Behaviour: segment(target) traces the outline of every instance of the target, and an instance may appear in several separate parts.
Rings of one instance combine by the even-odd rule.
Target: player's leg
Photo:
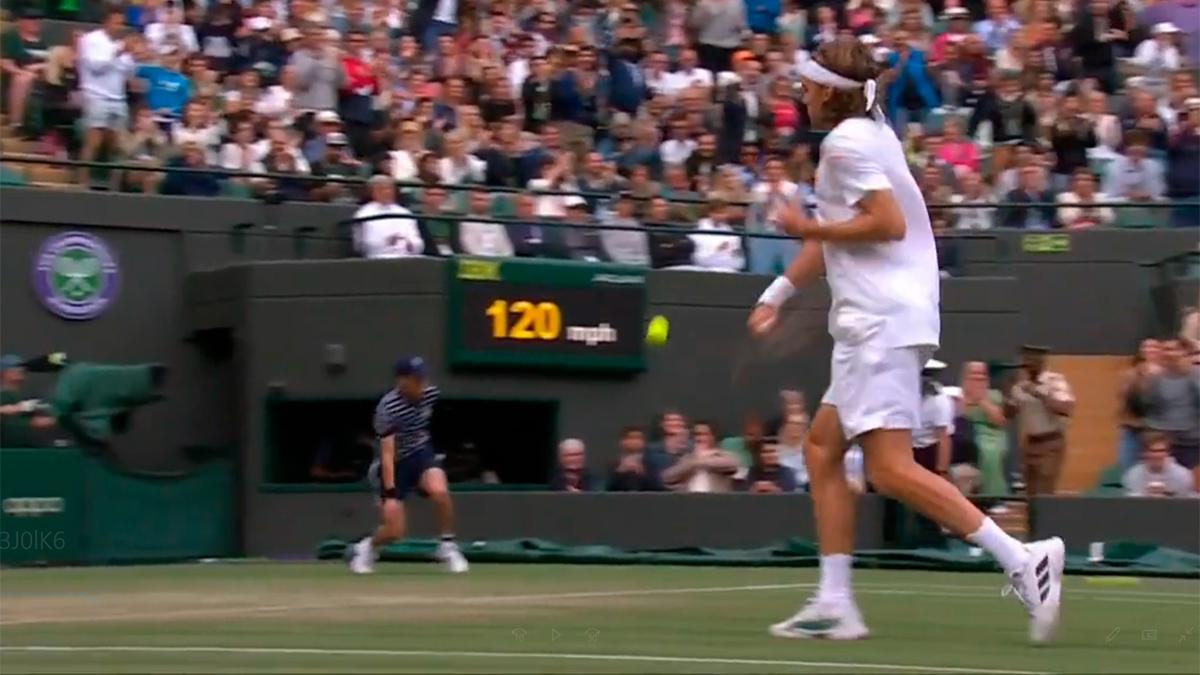
[[[404,534],[406,519],[402,500],[404,492],[400,492],[398,499],[384,499],[382,492],[382,481],[379,474],[380,466],[378,459],[370,467],[368,474],[377,494],[380,514],[379,524],[373,533],[357,542],[352,548],[349,564],[352,571],[357,574],[368,574],[373,572],[379,550],[388,543],[401,539]],[[399,492],[400,484],[397,476],[396,486]]]
[[[405,526],[405,512],[403,504],[399,499],[380,499],[380,523],[372,534],[363,538],[353,546],[351,558],[349,562],[351,571],[357,574],[369,574],[374,572],[374,566],[380,550],[386,545],[403,537]]]
[[[850,592],[850,567],[855,535],[856,496],[847,482],[844,467],[844,456],[848,445],[842,431],[836,408],[822,404],[815,416],[804,448],[806,465],[810,476],[810,489],[812,496],[821,561],[821,579],[819,595],[830,597],[848,596]]]
[[[1010,579],[1011,586],[1032,615],[1031,638],[1040,641],[1050,638],[1057,624],[1064,556],[1062,540],[1055,538],[1024,545],[1003,531],[947,480],[917,464],[912,453],[912,430],[919,418],[919,371],[925,355],[915,349],[894,349],[883,355],[877,364],[872,389],[879,396],[869,405],[885,422],[856,436],[865,454],[868,478],[879,492],[902,502],[948,529],[987,550],[1000,564]]]
[[[870,634],[854,601],[850,584],[855,532],[856,495],[850,488],[844,469],[844,456],[848,445],[835,407],[824,402],[815,416],[805,443],[805,460],[809,475],[820,554],[820,579],[818,591],[803,608],[791,617],[770,627],[771,635],[791,638],[860,639]]]
[[[437,552],[438,559],[444,562],[450,571],[456,573],[466,572],[469,566],[457,545],[455,538],[454,510],[448,487],[448,482],[444,472],[439,466],[430,466],[421,475],[420,484],[421,490],[434,504],[439,526],[440,540]]]

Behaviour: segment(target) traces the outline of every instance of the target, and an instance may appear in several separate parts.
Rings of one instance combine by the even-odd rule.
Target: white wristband
[[[785,302],[794,294],[796,289],[789,279],[785,276],[781,275],[776,278],[764,291],[760,296],[757,304],[764,304],[772,307],[777,308]]]

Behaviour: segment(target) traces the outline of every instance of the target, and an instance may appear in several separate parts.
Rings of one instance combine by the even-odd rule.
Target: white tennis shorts
[[[920,426],[921,389],[920,378],[921,370],[934,351],[932,346],[884,347],[868,341],[852,345],[835,341],[831,361],[831,383],[821,402],[836,408],[845,437],[850,441],[867,432],[878,429],[914,429]]]

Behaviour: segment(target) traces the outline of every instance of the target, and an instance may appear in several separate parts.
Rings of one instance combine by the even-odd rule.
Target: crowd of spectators
[[[778,233],[774,215],[780,203],[810,201],[820,136],[809,130],[795,69],[823,42],[848,33],[871,45],[886,67],[886,112],[905,143],[915,176],[931,203],[960,205],[931,212],[936,229],[1077,229],[1105,225],[1198,224],[1196,209],[1113,209],[1096,203],[1195,199],[1200,193],[1200,103],[1194,70],[1200,50],[1195,0],[987,0],[985,7],[960,0],[861,0],[815,4],[769,0],[530,0],[142,0],[108,11],[101,27],[59,45],[44,44],[37,9],[22,8],[1,42],[8,122],[54,155],[172,169],[163,174],[135,169],[109,172],[103,187],[118,190],[358,203],[369,201],[356,243],[364,256],[459,252],[483,255],[552,255],[674,267],[770,272],[781,268],[796,246],[786,239],[744,239],[744,233]],[[696,232],[645,236],[641,224],[686,223]],[[545,220],[625,227],[605,233],[541,226]],[[223,178],[191,170],[208,167],[264,175]],[[393,194],[351,180],[389,179]],[[480,216],[461,226],[447,214]],[[534,190],[530,200],[512,190]],[[77,180],[96,181],[85,169]]]
[[[1030,496],[1056,494],[1067,447],[1066,430],[1075,408],[1075,395],[1066,376],[1047,368],[1049,349],[1026,344],[1018,362],[966,361],[957,379],[941,361],[931,360],[923,369],[921,426],[914,430],[914,456],[919,463],[951,480],[964,494],[1000,498],[1018,491]],[[750,414],[741,429],[725,435],[711,421],[690,421],[678,410],[666,410],[649,429],[630,425],[621,431],[618,453],[603,475],[588,472],[584,443],[574,438],[561,443],[553,489],[574,492],[599,491],[751,492],[768,493],[807,491],[810,482],[803,451],[811,409],[801,391],[783,390],[777,408],[766,415]],[[1111,469],[1127,495],[1191,497],[1200,493],[1200,310],[1185,311],[1181,333],[1164,340],[1146,339],[1119,385],[1121,437],[1117,463]],[[869,472],[859,448],[853,446],[846,455],[847,481],[859,493],[871,490]],[[1000,500],[994,510],[1003,511],[1007,506]]]

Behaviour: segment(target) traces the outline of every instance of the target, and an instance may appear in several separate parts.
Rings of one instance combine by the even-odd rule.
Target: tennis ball
[[[669,322],[663,315],[656,315],[650,321],[647,329],[646,338],[646,343],[657,346],[667,343],[669,335]]]

